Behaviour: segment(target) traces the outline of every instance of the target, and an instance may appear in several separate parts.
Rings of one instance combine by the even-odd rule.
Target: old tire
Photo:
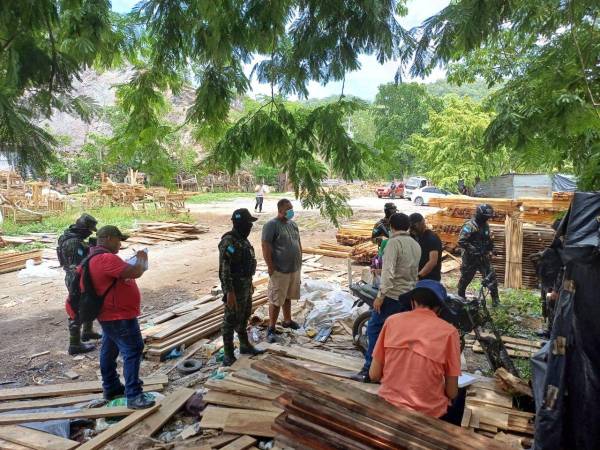
[[[368,348],[368,338],[366,333],[366,329],[367,323],[371,316],[371,311],[366,311],[358,316],[353,325],[353,342],[356,347],[365,354]]]
[[[182,374],[190,374],[195,372],[202,368],[202,361],[195,359],[190,359],[183,361],[179,362],[176,367],[178,371]]]
[[[415,197],[414,204],[417,206],[423,206],[424,202],[422,197],[417,197],[416,199]]]

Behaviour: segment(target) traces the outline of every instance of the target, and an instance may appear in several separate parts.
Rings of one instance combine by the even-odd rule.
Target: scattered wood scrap
[[[539,351],[542,346],[542,342],[537,340],[531,340],[506,336],[502,336],[502,340],[510,357],[529,358]],[[477,353],[482,353],[484,352],[482,347],[478,341],[474,340],[474,335],[470,334],[466,343],[466,347],[471,346],[472,350]],[[484,333],[482,337],[491,337],[491,335]]]
[[[9,425],[21,423],[36,422],[55,420],[82,418],[124,417],[136,411],[123,407],[102,407],[100,408],[95,408],[81,409],[80,411],[70,412],[59,411],[51,412],[19,413],[21,414],[6,414],[0,415],[0,425]]]
[[[493,379],[483,379],[468,387],[466,402],[465,413],[462,426],[473,430],[479,433],[486,433],[493,436],[501,431],[506,435],[516,437],[530,443],[533,436],[534,413],[521,411],[513,407],[513,400],[511,395],[504,391],[501,385]]]
[[[36,265],[42,262],[42,250],[29,250],[31,251],[17,252],[8,252],[0,253],[0,274],[11,272],[23,269],[26,267],[26,260],[32,259]]]
[[[173,242],[177,241],[199,239],[199,235],[209,231],[209,227],[204,225],[196,224],[191,224],[179,222],[141,222],[136,229],[132,230],[128,242],[135,242],[147,245],[153,245],[164,241]]]
[[[457,449],[498,449],[505,448],[503,444],[436,419],[408,410],[402,410],[386,404],[379,396],[356,389],[351,389],[325,376],[303,368],[287,360],[273,356],[252,363],[253,368],[265,374],[285,390],[285,394],[278,398],[278,402],[284,409],[284,413],[277,417],[274,427],[277,441],[304,448],[325,450],[342,448],[351,449],[437,448]]]
[[[531,387],[522,379],[512,374],[503,368],[496,369],[495,375],[496,379],[507,392],[514,395],[523,395],[533,397],[533,393]]]

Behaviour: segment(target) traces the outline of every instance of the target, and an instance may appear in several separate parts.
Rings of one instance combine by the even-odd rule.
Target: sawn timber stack
[[[253,368],[269,376],[271,380],[281,386],[285,393],[276,400],[285,410],[275,421],[276,440],[282,444],[294,447],[323,450],[344,449],[352,450],[381,449],[452,449],[461,450],[490,449],[505,449],[505,446],[492,440],[439,420],[408,410],[401,410],[387,403],[376,395],[356,389],[351,389],[330,378],[299,366],[287,360],[271,356],[252,364]]]

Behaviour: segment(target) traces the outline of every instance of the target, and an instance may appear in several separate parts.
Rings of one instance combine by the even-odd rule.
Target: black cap
[[[254,222],[258,220],[258,218],[254,217],[250,214],[249,210],[245,208],[240,208],[242,209],[238,209],[233,212],[231,220],[234,222]]]
[[[124,234],[115,226],[110,225],[106,225],[101,228],[97,231],[97,238],[116,237],[123,241],[127,240],[129,237],[129,235]]]
[[[86,213],[84,213],[76,220],[75,225],[79,228],[92,230],[90,231],[97,231],[96,227],[97,223],[97,220],[92,216]]]
[[[397,206],[392,202],[386,202],[384,206],[384,210],[389,210],[394,209],[392,210],[397,210]]]
[[[419,213],[412,213],[409,217],[410,224],[413,225],[419,223],[424,220],[424,217]]]

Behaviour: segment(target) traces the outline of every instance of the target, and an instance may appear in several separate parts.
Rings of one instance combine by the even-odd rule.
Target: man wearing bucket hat
[[[460,361],[460,342],[458,332],[452,325],[438,317],[438,313],[445,307],[446,291],[442,284],[433,280],[420,280],[411,292],[412,311],[390,316],[386,321],[377,341],[369,374],[372,381],[382,381],[378,395],[395,406],[421,412],[432,417],[450,421],[449,403],[458,396],[458,379],[461,370]]]
[[[223,235],[218,246],[219,252],[219,277],[221,282],[225,307],[222,330],[224,349],[223,366],[231,366],[236,360],[234,353],[234,330],[238,335],[241,354],[257,355],[264,352],[255,348],[248,339],[247,326],[252,310],[252,299],[253,289],[252,278],[256,269],[256,261],[254,249],[248,239],[252,227],[257,218],[252,216],[248,210],[244,208],[232,212],[232,230]]]

